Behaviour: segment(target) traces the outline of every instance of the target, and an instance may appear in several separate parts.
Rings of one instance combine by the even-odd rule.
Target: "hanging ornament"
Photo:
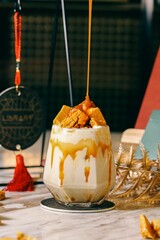
[[[21,68],[20,70],[21,62],[21,40],[22,24],[21,7],[20,0],[17,0],[14,11],[14,21],[15,43],[15,49],[16,67],[14,83],[16,85],[3,91],[0,95],[0,144],[5,148],[9,150],[18,151],[25,149],[29,147],[34,144],[39,137],[42,132],[43,126],[43,110],[42,105],[38,96],[35,92],[28,88],[21,86]],[[32,191],[34,188],[33,180],[29,174],[24,164],[24,160],[22,154],[16,154],[16,166],[13,179],[7,186],[4,190],[7,191]]]
[[[15,151],[20,149],[22,150],[27,148],[34,144],[39,137],[42,132],[43,124],[43,111],[41,102],[38,96],[35,92],[28,88],[21,86],[21,72],[20,68],[21,62],[21,41],[22,21],[20,0],[19,0],[15,6],[14,19],[15,41],[15,47],[16,67],[15,78],[14,82],[15,86],[9,88],[3,91],[0,95],[0,112],[1,116],[0,121],[0,144],[6,149]]]

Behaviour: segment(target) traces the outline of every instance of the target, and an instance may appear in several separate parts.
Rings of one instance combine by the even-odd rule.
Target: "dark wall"
[[[144,47],[146,42],[143,22],[144,20],[139,1],[121,1],[124,3],[110,3],[107,1],[93,1],[93,8],[92,34],[91,53],[90,94],[91,99],[101,109],[112,131],[121,131],[134,126],[140,105],[159,43],[159,37],[158,21],[159,23],[158,11],[154,11],[153,43],[151,41],[150,52],[150,56]],[[51,40],[52,31],[55,13],[55,1],[40,1],[23,1],[22,8],[23,23],[22,34],[22,47],[21,60],[22,84],[36,90],[44,103],[48,97],[47,85],[50,60]],[[66,1],[66,11],[70,54],[73,85],[73,99],[75,105],[84,100],[86,91],[87,51],[88,11],[86,1]],[[53,68],[53,75],[51,92],[51,96],[49,100],[49,115],[47,121],[47,127],[50,128],[53,119],[63,104],[70,105],[68,86],[68,82],[65,53],[61,13],[60,10],[55,56]],[[5,1],[0,4],[0,21],[1,27],[0,50],[0,91],[14,84],[15,63],[14,48],[13,15],[13,2]],[[148,61],[147,74],[144,67]]]

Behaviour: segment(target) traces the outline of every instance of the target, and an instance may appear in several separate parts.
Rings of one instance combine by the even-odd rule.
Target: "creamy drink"
[[[44,182],[54,197],[57,201],[66,204],[79,204],[84,205],[97,204],[102,202],[112,188],[115,182],[115,166],[113,158],[111,141],[110,130],[101,112],[87,96],[84,102],[72,108],[64,105],[59,113],[56,117],[53,122],[48,149],[44,171],[44,176],[43,178]]]
[[[56,200],[61,203],[68,205],[76,204],[83,206],[89,206],[92,204],[100,204],[105,199],[115,183],[116,174],[115,173],[115,166],[113,158],[111,141],[110,130],[100,110],[89,98],[89,83],[90,61],[91,25],[92,0],[89,0],[89,10],[88,43],[88,53],[87,76],[87,86],[86,97],[84,101],[75,107],[69,107],[64,104],[53,122],[46,160],[44,171],[44,182]]]

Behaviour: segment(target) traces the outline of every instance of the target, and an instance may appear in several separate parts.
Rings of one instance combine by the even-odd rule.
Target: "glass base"
[[[73,207],[71,206],[75,207],[73,206],[77,207],[86,208],[90,207],[94,205],[98,205],[97,204],[93,204],[89,202],[87,203],[73,203],[75,202],[69,203],[64,203],[58,202],[61,204],[63,204],[68,207]]]
[[[112,202],[105,200],[100,204],[94,204],[88,205],[88,204],[85,206],[86,203],[85,203],[81,205],[70,205],[62,204],[58,202],[53,198],[49,198],[41,201],[40,205],[45,209],[52,211],[65,212],[81,213],[92,212],[102,212],[114,209],[115,208],[115,204]]]

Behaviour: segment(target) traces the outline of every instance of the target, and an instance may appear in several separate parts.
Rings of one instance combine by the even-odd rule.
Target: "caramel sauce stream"
[[[89,96],[89,84],[90,68],[90,57],[91,41],[91,28],[92,12],[92,0],[89,0],[89,15],[88,30],[88,58],[87,73],[87,85],[86,96]]]

